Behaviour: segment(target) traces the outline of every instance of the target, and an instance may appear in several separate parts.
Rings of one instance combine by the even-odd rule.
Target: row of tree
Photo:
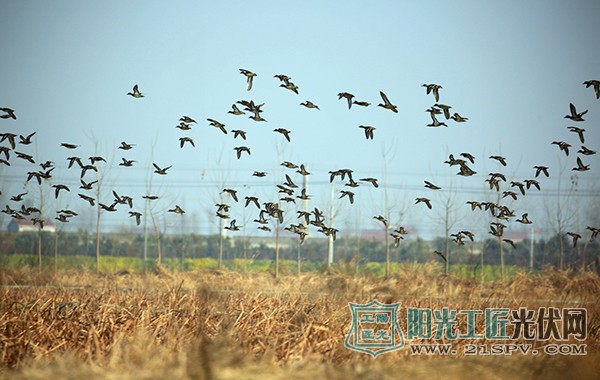
[[[102,234],[98,246],[96,242],[96,235],[87,231],[52,233],[43,231],[40,236],[37,232],[0,232],[0,253],[5,255],[16,254],[36,254],[40,251],[43,256],[74,256],[78,255],[95,256],[97,245],[102,256],[142,257],[148,259],[175,258],[201,258],[206,257],[228,259],[241,258],[250,259],[273,260],[276,254],[276,248],[271,239],[251,237],[222,237],[218,235],[201,235],[195,234],[163,235],[158,242],[155,236],[149,236],[146,241],[143,234],[119,233]],[[575,248],[567,236],[556,235],[549,239],[537,239],[532,246],[530,239],[515,243],[515,248],[503,246],[503,258],[498,240],[492,238],[484,241],[466,242],[460,246],[451,241],[448,257],[449,264],[493,265],[503,265],[529,268],[532,263],[535,270],[547,266],[560,267],[562,245],[564,267],[579,269],[591,266],[600,255],[600,244],[596,241],[581,241]],[[396,262],[423,262],[442,259],[432,252],[445,250],[446,239],[442,237],[427,241],[417,238],[403,240],[396,248],[391,241],[386,245],[385,241],[355,237],[341,237],[336,240],[334,262],[386,262],[386,258]],[[309,238],[300,246],[297,238],[280,237],[279,255],[281,259],[317,262],[327,262],[329,243],[326,238]],[[533,261],[530,259],[533,247]]]

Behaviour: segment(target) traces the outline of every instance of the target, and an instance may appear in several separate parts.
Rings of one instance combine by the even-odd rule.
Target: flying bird
[[[240,147],[235,147],[234,149],[236,152],[237,159],[240,159],[243,152],[245,152],[249,155],[251,155],[250,148],[249,148],[245,146],[238,146]]]
[[[447,260],[445,256],[442,252],[436,250],[433,252],[444,260],[444,262],[447,262]]]
[[[242,111],[237,107],[236,103],[232,104],[232,110],[228,111],[228,113],[235,115],[241,115],[246,113]]]
[[[122,141],[120,147],[119,145],[118,149],[126,150],[130,150],[131,149],[136,145],[134,144],[129,144],[124,141]]]
[[[491,159],[497,160],[502,166],[507,166],[506,162],[506,158],[502,156],[496,155],[494,155],[489,157]]]
[[[370,183],[376,188],[378,188],[379,187],[378,182],[379,181],[375,178],[370,177],[366,177],[364,178],[360,178],[359,181],[369,182]]]
[[[382,104],[383,103],[378,104],[378,106],[388,109],[396,113],[398,112],[397,107],[397,106],[392,104],[387,97],[386,94],[381,91],[380,90],[380,95],[383,100],[384,103]]]
[[[432,205],[431,204],[430,199],[423,197],[417,197],[416,200],[415,204],[421,203],[425,203],[428,208],[431,209],[432,209]]]
[[[241,74],[245,75],[247,78],[247,90],[250,91],[252,87],[253,83],[253,79],[256,75],[256,74],[248,70],[244,69],[239,69]]]
[[[570,110],[570,114],[563,117],[577,122],[584,121],[583,116],[584,115],[588,112],[588,110],[578,113],[575,106],[571,103],[569,104]]]
[[[348,191],[342,190],[341,193],[340,199],[344,197],[345,196],[347,196],[350,202],[350,204],[353,204],[354,202],[354,194],[352,191]]]
[[[226,188],[221,192],[225,192],[228,193],[232,197],[235,202],[238,202],[237,191],[233,189]]]
[[[176,205],[175,208],[167,210],[169,211],[167,212],[172,212],[181,215],[182,215],[186,212],[178,205]]]
[[[600,99],[600,81],[598,80],[587,80],[589,81],[584,81],[583,84],[584,85],[588,88],[591,86],[593,87],[595,93],[596,99]]]
[[[567,232],[566,234],[570,236],[572,238],[573,242],[573,247],[575,247],[577,246],[577,242],[581,237],[581,235],[575,232]]]
[[[1,107],[3,108],[0,108],[0,111],[2,111],[6,114],[0,115],[0,118],[6,119],[11,118],[16,120],[16,117],[15,112],[13,109],[5,107]]]
[[[567,156],[569,155],[569,147],[571,147],[571,145],[563,141],[553,141],[552,144],[559,146],[560,150],[564,151]]]
[[[69,149],[75,149],[80,146],[78,145],[67,143],[61,143],[61,146],[66,148]]]
[[[246,132],[242,130],[232,130],[230,131],[234,133],[234,139],[238,137],[238,136],[242,138],[244,140],[246,140]]]
[[[544,166],[534,166],[534,169],[536,169],[535,177],[537,178],[541,172],[542,173],[547,177],[549,177],[548,168],[549,167]]]
[[[588,171],[590,165],[584,165],[580,157],[577,157],[577,167],[572,169],[572,170],[577,171]]]
[[[189,137],[181,137],[180,139],[179,137],[180,144],[180,148],[183,148],[184,144],[187,142],[193,146],[194,148],[195,146],[193,139]]]
[[[439,190],[442,188],[430,182],[425,180],[424,183],[425,183],[425,187],[429,189],[435,190]]]
[[[28,145],[32,143],[31,138],[37,133],[35,132],[32,133],[26,136],[20,135],[19,136],[20,140],[20,144],[24,145]]]
[[[364,129],[365,136],[367,140],[370,139],[372,140],[374,135],[374,131],[376,128],[371,126],[361,125],[358,127]]]
[[[292,141],[290,139],[290,138],[289,134],[292,132],[284,128],[276,128],[278,129],[274,129],[273,131],[281,134],[285,137],[288,142]]]
[[[55,188],[55,197],[57,200],[60,190],[65,190],[70,192],[69,188],[65,185],[61,184],[56,184],[51,187]]]
[[[346,98],[348,103],[348,108],[350,109],[353,103],[352,102],[353,97],[354,99],[354,95],[347,92],[340,92],[342,93],[338,93],[338,100],[341,100],[342,98]]]
[[[135,217],[136,223],[136,225],[140,226],[141,218],[142,214],[139,212],[133,211],[129,211],[129,216],[131,217]]]
[[[436,103],[437,102],[439,101],[439,89],[440,89],[444,88],[440,85],[434,84],[423,84],[422,87],[426,87],[426,90],[427,94],[433,93]]]
[[[303,103],[301,103],[299,104],[307,108],[312,109],[318,109],[319,111],[319,107],[313,103],[307,100]]]
[[[585,129],[573,126],[569,126],[568,128],[570,132],[572,132],[577,133],[580,140],[583,145],[584,141],[584,135]]]
[[[172,165],[164,168],[160,168],[157,164],[153,163],[153,167],[154,166],[156,170],[153,172],[161,175],[166,175],[168,170],[172,167]]]
[[[138,84],[135,84],[133,87],[133,92],[130,92],[126,94],[130,96],[131,96],[135,98],[141,98],[145,96],[139,91]]]
[[[592,150],[591,150],[582,145],[581,149],[577,152],[587,156],[592,155],[596,153],[596,151]]]
[[[461,123],[461,122],[465,122],[469,120],[467,117],[463,117],[457,113],[454,113],[450,118],[456,122]]]

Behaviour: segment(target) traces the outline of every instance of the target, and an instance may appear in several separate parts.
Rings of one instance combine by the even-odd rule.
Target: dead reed
[[[405,266],[388,279],[354,277],[334,272],[324,275],[290,276],[276,279],[267,274],[208,271],[171,274],[162,270],[144,275],[126,273],[97,275],[83,272],[40,276],[32,271],[2,271],[0,277],[0,376],[31,378],[72,377],[104,378],[127,374],[134,378],[159,378],[168,372],[179,378],[233,378],[243,373],[247,379],[262,374],[266,378],[302,377],[301,372],[308,371],[313,377],[344,378],[390,378],[400,370],[419,375],[431,374],[431,362],[450,376],[494,369],[512,377],[545,375],[549,378],[567,368],[581,371],[583,378],[599,369],[600,305],[597,300],[600,288],[600,279],[594,274],[549,271],[538,275],[519,274],[509,281],[485,283],[438,275],[437,267],[430,265]],[[489,307],[586,307],[588,311],[587,356],[579,358],[559,357],[484,357],[468,358],[461,354],[463,345],[474,342],[465,339],[453,343],[459,351],[457,358],[413,356],[406,349],[386,354],[375,360],[344,348],[343,340],[351,323],[348,302],[365,303],[375,298],[383,302],[401,302],[402,306],[461,309],[479,309]],[[550,343],[534,341],[535,348]],[[401,327],[406,330],[406,321],[401,321]],[[78,376],[62,376],[74,372]]]

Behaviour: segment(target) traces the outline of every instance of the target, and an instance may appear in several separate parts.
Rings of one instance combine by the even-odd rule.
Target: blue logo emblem
[[[352,314],[352,324],[344,340],[344,346],[349,349],[360,352],[369,354],[374,358],[381,354],[399,349],[405,346],[403,333],[398,322],[398,314],[400,303],[390,304],[383,304],[375,300],[367,304],[348,303]]]

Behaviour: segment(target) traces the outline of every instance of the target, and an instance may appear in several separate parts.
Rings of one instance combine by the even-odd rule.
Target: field
[[[600,372],[600,306],[598,302],[600,279],[596,274],[549,271],[532,275],[519,272],[508,279],[482,282],[454,275],[443,277],[437,264],[398,266],[388,280],[375,276],[352,276],[341,270],[330,270],[321,274],[287,275],[276,279],[268,273],[208,269],[177,273],[163,268],[144,273],[121,271],[96,274],[87,271],[41,272],[31,269],[3,269],[1,273],[0,334],[0,377],[13,379],[80,378],[133,378],[138,379],[167,378],[214,379],[253,378],[269,379],[290,378],[309,379],[318,378],[347,379],[415,377],[428,378],[442,374],[447,378],[474,378],[491,379],[510,378],[579,379],[596,378]],[[430,343],[451,343],[456,355],[415,355],[406,347],[376,357],[348,350],[343,343],[352,321],[348,302],[367,303],[374,299],[387,303],[401,302],[400,316],[405,315],[406,307],[464,310],[482,310],[493,307],[538,309],[538,307],[587,308],[587,338],[582,342],[571,337],[568,341],[514,339],[510,343],[531,343],[541,354],[483,355],[465,356],[465,346],[492,344],[489,340],[458,339],[437,341],[433,339],[407,341],[407,345]],[[586,344],[586,355],[550,355],[543,352],[545,346],[556,344],[582,344]],[[407,333],[407,319],[399,317],[401,329]],[[482,329],[483,321],[477,321],[476,329]]]

